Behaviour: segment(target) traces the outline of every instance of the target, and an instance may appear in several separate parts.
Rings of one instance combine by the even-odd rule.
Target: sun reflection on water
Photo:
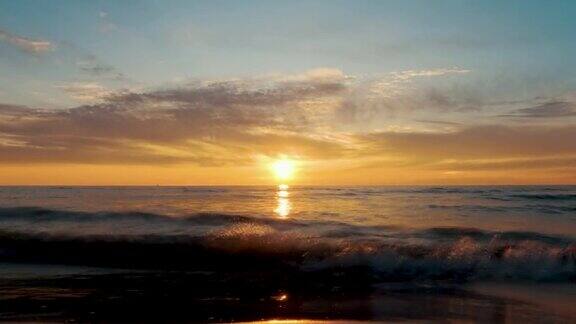
[[[280,293],[280,294],[273,296],[272,295],[272,299],[277,300],[275,301],[283,302],[288,300],[288,294],[284,293]]]
[[[284,184],[282,184],[278,186],[277,197],[277,206],[275,210],[273,211],[281,218],[287,218],[289,215],[291,211],[291,206],[289,198],[289,186]]]

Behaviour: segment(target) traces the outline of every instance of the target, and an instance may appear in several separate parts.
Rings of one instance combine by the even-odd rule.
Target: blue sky
[[[354,167],[350,151],[361,155],[363,163],[391,169],[410,162],[432,175],[436,169],[449,173],[454,162],[475,181],[473,170],[480,163],[512,163],[526,168],[534,158],[563,159],[558,163],[564,172],[576,154],[568,143],[576,114],[576,1],[448,1],[163,1],[157,0],[127,1],[0,0],[0,146],[10,147],[11,163],[28,159],[76,163],[137,161],[134,156],[126,157],[125,152],[145,147],[149,152],[141,161],[219,165],[228,163],[206,158],[214,147],[207,139],[221,137],[219,147],[229,155],[240,154],[243,163],[290,152],[295,156],[312,161],[338,159],[345,168]],[[452,151],[423,163],[422,154],[434,155],[418,143],[428,143],[423,134],[439,135],[444,141],[468,139],[471,145],[485,145],[476,140],[499,130],[513,142],[536,136],[545,145],[563,143],[553,151],[540,151],[525,147],[510,155],[486,149],[482,158],[455,144]],[[111,161],[86,153],[95,148],[78,141],[112,141],[109,150],[124,151]],[[279,142],[252,150],[245,147],[257,141],[254,134],[274,134]],[[179,122],[221,129],[217,137],[211,130],[192,132],[183,124],[170,124],[179,117]],[[156,119],[158,138],[151,138],[142,132],[148,119]],[[393,143],[382,152],[363,155],[378,146],[377,141]],[[64,148],[70,152],[57,159],[52,152]],[[182,128],[178,136],[165,136],[165,131]],[[67,127],[73,130],[63,135],[57,127]],[[402,148],[404,141],[410,142],[409,149]],[[245,135],[245,143],[234,142]],[[197,148],[183,148],[184,142]],[[51,139],[38,144],[40,137]],[[104,131],[115,133],[109,139]],[[284,126],[273,124],[282,119]]]
[[[575,84],[575,76],[566,72],[575,69],[576,43],[574,39],[576,3],[572,1],[57,1],[22,1],[0,1],[0,28],[16,35],[50,41],[55,49],[43,58],[22,56],[8,45],[0,45],[0,66],[3,71],[0,83],[16,92],[24,92],[12,84],[15,79],[39,91],[46,83],[69,82],[87,77],[77,72],[74,65],[84,55],[92,55],[126,75],[132,83],[153,86],[188,78],[246,76],[270,73],[294,73],[318,67],[338,68],[352,75],[385,73],[393,71],[451,67],[459,67],[474,70],[476,78],[489,82],[503,78],[525,80],[534,79],[535,85],[526,84],[517,87],[542,87],[540,83],[553,82],[551,92],[563,91]],[[14,101],[34,101],[26,94],[14,95]],[[128,85],[121,82],[110,82],[109,86],[122,87]]]

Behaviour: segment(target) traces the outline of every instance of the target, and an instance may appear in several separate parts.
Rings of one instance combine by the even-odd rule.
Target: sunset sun
[[[284,181],[289,180],[292,178],[295,171],[295,165],[294,161],[287,159],[282,159],[274,162],[271,167],[274,174],[277,179],[282,180]]]

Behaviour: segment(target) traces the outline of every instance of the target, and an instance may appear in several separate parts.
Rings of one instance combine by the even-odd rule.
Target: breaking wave
[[[491,232],[473,228],[441,227],[418,230],[384,226],[362,226],[333,222],[310,222],[261,218],[221,214],[201,214],[176,217],[144,213],[89,213],[31,208],[0,208],[0,260],[6,262],[84,265],[138,269],[195,270],[228,272],[255,269],[276,269],[299,275],[323,273],[332,276],[344,274],[361,277],[371,282],[443,280],[457,282],[484,280],[576,281],[576,243],[572,238],[531,232]]]

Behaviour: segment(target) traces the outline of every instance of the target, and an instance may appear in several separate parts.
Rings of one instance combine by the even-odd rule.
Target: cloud
[[[63,85],[55,86],[68,94],[74,99],[81,101],[94,102],[105,98],[109,96],[112,92],[103,86],[97,83],[92,82],[86,83],[78,82]]]
[[[71,49],[77,58],[76,64],[79,70],[83,73],[91,77],[93,77],[118,81],[126,81],[129,79],[123,73],[113,66],[104,62],[94,55],[83,51],[73,46],[68,45],[67,48]]]
[[[240,162],[259,154],[273,155],[283,153],[304,156],[314,159],[338,155],[345,151],[340,143],[335,143],[315,135],[314,125],[307,120],[309,107],[302,102],[335,96],[346,89],[342,81],[312,73],[309,77],[195,82],[176,88],[161,89],[147,92],[128,92],[112,93],[97,83],[74,83],[58,86],[76,99],[100,102],[52,112],[11,107],[0,112],[0,134],[8,135],[23,145],[16,146],[0,146],[0,162],[8,163],[29,161],[91,163],[115,163],[122,161],[129,163],[196,163],[213,165],[230,161]],[[19,110],[26,111],[28,117],[16,121],[2,122],[10,115]]]
[[[390,155],[403,156],[409,158],[423,158],[427,161],[434,161],[454,159],[462,160],[484,158],[519,158],[570,155],[576,154],[576,126],[572,125],[560,126],[513,126],[491,125],[489,126],[468,126],[455,131],[447,132],[415,132],[409,133],[387,132],[376,132],[358,136],[359,140],[364,144],[366,153],[380,155]]]
[[[116,80],[121,80],[126,78],[124,74],[116,70],[113,66],[100,62],[94,58],[88,58],[90,59],[82,60],[77,63],[79,70],[90,76],[108,78]]]
[[[572,102],[564,101],[550,101],[542,104],[527,108],[518,109],[509,114],[501,115],[504,117],[513,117],[536,118],[554,118],[576,116],[576,103]]]
[[[410,84],[419,79],[427,79],[434,77],[446,76],[454,74],[461,74],[470,73],[471,70],[456,68],[446,68],[442,69],[418,70],[408,70],[390,73],[384,76],[367,82],[366,84],[370,92],[385,97],[389,97],[392,95],[396,95],[405,92],[410,89]]]
[[[483,171],[506,170],[528,170],[553,168],[576,169],[576,155],[572,156],[564,157],[525,158],[505,159],[484,159],[464,161],[443,161],[433,166],[434,169],[456,171]]]
[[[402,183],[573,183],[576,170],[576,143],[572,140],[576,135],[575,125],[537,126],[512,126],[492,125],[490,126],[464,126],[454,131],[442,132],[376,132],[352,135],[356,141],[356,165],[351,172],[369,174],[373,177],[384,174],[380,181],[396,181]]]
[[[457,74],[470,73],[472,70],[458,68],[453,68],[432,69],[428,70],[408,70],[397,72],[391,73],[392,78],[399,80],[407,80],[415,78],[424,77],[442,76],[452,74]]]
[[[116,81],[129,81],[128,77],[113,66],[104,62],[95,55],[66,42],[59,42],[58,46],[61,57],[58,59],[62,61],[72,60],[71,64],[75,64],[78,70],[84,74],[94,78],[105,79]],[[34,55],[40,55],[56,49],[56,43],[45,40],[37,40],[15,35],[7,31],[0,29],[0,42],[4,42],[13,46],[23,52]],[[100,18],[104,20],[105,16]]]
[[[443,121],[439,112],[456,113],[440,106],[461,107],[451,101],[459,101],[447,91],[448,103],[435,104],[428,91],[400,95],[385,99],[374,99],[369,89],[370,80],[349,76],[336,69],[317,69],[294,75],[271,75],[255,78],[216,80],[195,80],[175,86],[144,91],[112,91],[95,82],[61,84],[59,88],[77,99],[89,102],[69,109],[49,110],[4,104],[0,106],[0,163],[31,163],[148,164],[161,165],[179,163],[188,163],[209,166],[233,164],[237,165],[248,164],[258,156],[275,156],[286,154],[308,160],[330,160],[362,162],[378,161],[370,167],[423,169],[440,172],[536,168],[541,161],[542,168],[566,168],[576,155],[576,125],[479,125],[476,120]],[[382,123],[391,120],[386,118],[358,119],[354,127],[349,127],[352,118],[337,119],[347,106],[353,105],[349,111],[356,113],[366,112],[375,115],[395,109],[412,113],[408,127],[392,124],[385,128]],[[417,74],[443,76],[442,72],[424,73]],[[432,108],[432,113],[424,116],[419,112]],[[428,104],[422,108],[413,106],[419,103]]]
[[[440,81],[449,81],[449,76],[470,73],[470,70],[455,68],[448,69],[412,70],[390,73],[380,77],[360,79],[349,89],[350,94],[345,97],[336,113],[336,117],[340,122],[351,123],[359,123],[372,126],[371,123],[379,123],[385,119],[391,119],[413,114],[418,111],[468,111],[484,104],[472,92],[441,83]]]
[[[4,117],[8,117],[21,116],[29,114],[33,112],[34,110],[25,106],[8,104],[0,104],[0,116]]]
[[[50,42],[45,40],[36,40],[12,34],[4,30],[0,30],[0,40],[13,46],[22,51],[27,53],[36,55],[45,53],[53,49],[54,45]]]
[[[114,68],[108,65],[100,64],[86,64],[82,62],[78,64],[80,69],[81,70],[89,74],[91,74],[97,76],[105,75],[110,73],[114,71]]]
[[[268,77],[277,81],[307,81],[326,82],[330,83],[343,82],[347,80],[351,80],[355,78],[344,74],[340,69],[330,68],[322,67],[324,68],[317,68],[306,71],[304,73],[291,75],[272,75]]]

